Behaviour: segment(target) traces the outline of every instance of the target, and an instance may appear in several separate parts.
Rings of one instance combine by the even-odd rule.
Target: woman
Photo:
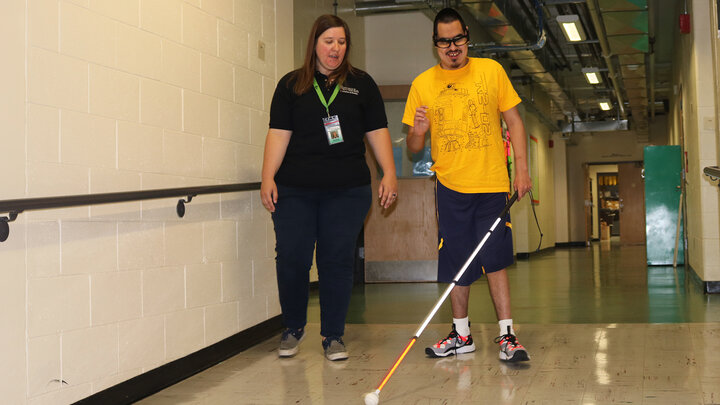
[[[377,86],[367,73],[352,67],[346,56],[351,47],[350,32],[346,23],[337,16],[323,15],[316,20],[311,30],[303,66],[283,77],[277,85],[271,105],[270,126],[266,140],[262,173],[261,197],[263,205],[271,212],[276,236],[276,262],[277,280],[285,330],[282,335],[278,353],[280,357],[292,357],[298,352],[298,345],[305,335],[304,327],[307,321],[309,273],[315,251],[319,282],[322,344],[327,360],[343,360],[349,357],[342,339],[353,282],[354,253],[356,242],[371,203],[370,172],[365,160],[364,137],[368,141],[384,174],[378,190],[380,204],[384,209],[393,204],[397,196],[397,182],[391,144],[383,102]]]

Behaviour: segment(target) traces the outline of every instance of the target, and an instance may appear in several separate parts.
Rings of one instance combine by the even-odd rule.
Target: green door
[[[672,265],[673,261],[678,220],[679,204],[681,192],[682,170],[681,146],[645,146],[644,152],[645,199],[646,217],[647,265]],[[684,239],[681,225],[679,238],[677,264],[684,264]]]

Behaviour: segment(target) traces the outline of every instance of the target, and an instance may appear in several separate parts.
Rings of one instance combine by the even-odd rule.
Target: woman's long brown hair
[[[296,81],[293,90],[295,94],[299,95],[308,91],[313,85],[314,74],[316,70],[317,56],[315,50],[318,39],[327,29],[338,27],[342,27],[345,31],[346,45],[346,53],[339,67],[331,73],[329,77],[329,82],[341,83],[345,80],[349,72],[353,70],[348,58],[351,47],[351,37],[349,28],[345,21],[339,17],[332,15],[321,15],[316,19],[310,32],[303,66],[293,72],[293,77]]]

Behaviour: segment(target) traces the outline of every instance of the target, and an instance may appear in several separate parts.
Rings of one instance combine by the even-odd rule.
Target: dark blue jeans
[[[278,289],[284,324],[288,328],[303,328],[307,321],[307,310],[309,290],[309,273],[315,251],[318,272],[319,292],[321,315],[321,336],[343,336],[353,282],[353,271],[356,241],[370,206],[372,195],[370,185],[364,186],[330,190],[289,187],[278,185],[278,200],[275,211],[272,215],[276,237],[276,265]]]

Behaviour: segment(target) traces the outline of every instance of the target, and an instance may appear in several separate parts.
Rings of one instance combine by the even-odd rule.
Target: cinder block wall
[[[3,186],[0,199],[36,197],[259,181],[270,101],[277,79],[293,67],[292,0],[7,0],[0,7],[2,34],[0,80],[2,87],[0,125],[5,157],[0,160]],[[255,192],[194,197],[183,220],[176,216],[174,199],[22,213],[12,224],[10,239],[0,245],[0,291],[2,311],[0,342],[0,390],[6,403],[63,404],[75,401],[202,348],[279,314],[273,262],[274,236],[271,221]]]
[[[688,2],[688,11],[692,18],[692,33],[675,36],[675,59],[687,62],[674,67],[673,78],[673,88],[677,90],[675,96],[670,102],[669,124],[670,128],[670,143],[682,146],[683,136],[687,162],[686,187],[686,235],[688,243],[686,261],[703,281],[720,281],[720,219],[718,212],[720,201],[716,184],[703,175],[703,167],[718,165],[718,148],[720,136],[716,122],[716,84],[714,79],[720,70],[714,52],[720,42],[716,36],[717,20],[713,3],[709,0],[696,0]],[[677,9],[682,11],[682,4],[677,4]]]

